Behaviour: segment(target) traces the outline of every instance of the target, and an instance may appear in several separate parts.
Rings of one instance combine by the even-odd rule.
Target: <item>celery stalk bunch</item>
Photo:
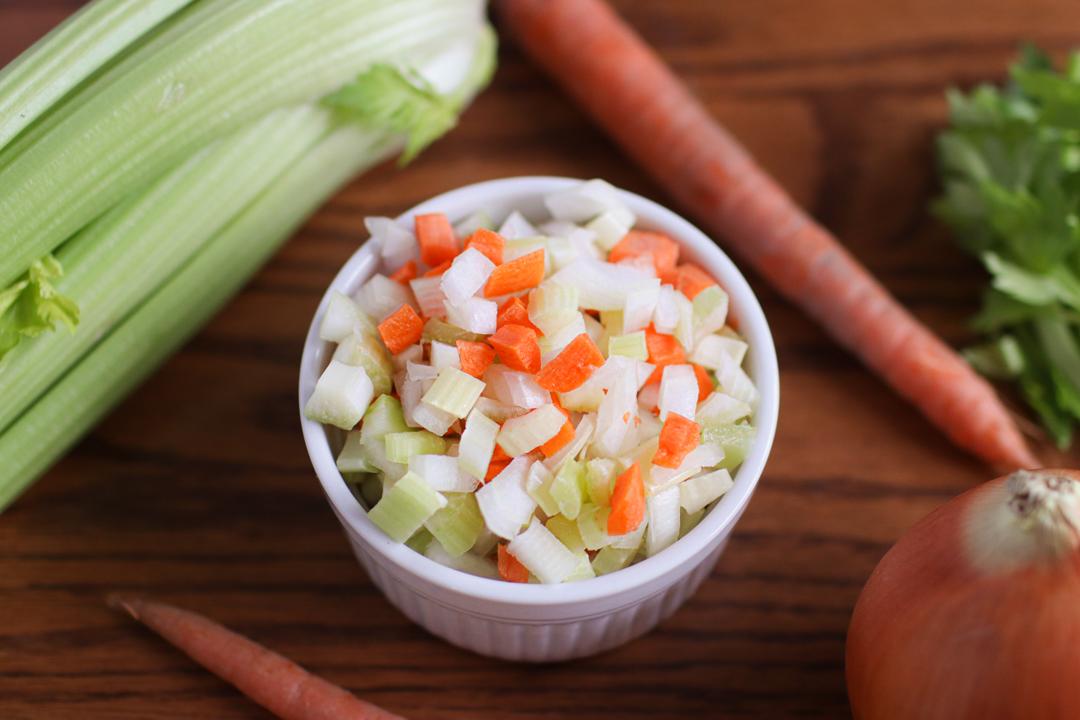
[[[0,510],[7,505],[131,389],[212,316],[308,215],[355,173],[402,150],[407,161],[455,124],[459,111],[487,83],[494,66],[494,37],[478,0],[94,0],[0,72]]]

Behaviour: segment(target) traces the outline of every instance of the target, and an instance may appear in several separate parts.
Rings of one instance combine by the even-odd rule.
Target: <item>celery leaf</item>
[[[79,320],[79,310],[75,302],[57,292],[52,282],[62,277],[63,271],[61,264],[53,255],[48,255],[32,264],[24,277],[0,292],[0,358],[19,344],[22,339],[36,336],[54,329],[59,322],[73,331]]]

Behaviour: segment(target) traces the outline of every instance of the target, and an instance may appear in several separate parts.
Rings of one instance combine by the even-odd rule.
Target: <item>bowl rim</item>
[[[779,378],[774,341],[760,303],[737,266],[710,238],[684,218],[656,202],[619,188],[619,197],[645,227],[662,227],[721,283],[731,299],[731,311],[739,320],[740,332],[748,339],[750,371],[761,396],[754,418],[757,429],[754,443],[736,474],[732,487],[692,530],[660,553],[613,573],[576,582],[556,585],[519,584],[475,576],[440,564],[402,544],[392,542],[371,521],[337,469],[324,426],[303,416],[303,407],[322,368],[326,345],[318,336],[318,327],[333,290],[351,294],[359,277],[378,265],[374,244],[366,240],[346,262],[323,294],[306,336],[300,368],[299,405],[301,426],[309,457],[333,510],[347,530],[360,537],[382,566],[388,563],[438,588],[484,602],[523,606],[556,606],[608,599],[655,583],[709,549],[713,543],[730,530],[747,505],[763,471],[775,437],[779,405]],[[395,222],[411,225],[413,215],[431,212],[450,212],[452,221],[458,221],[459,205],[470,209],[465,214],[484,208],[484,197],[491,203],[508,196],[541,196],[582,183],[580,179],[549,176],[518,176],[484,181],[456,188],[424,201],[395,218]]]

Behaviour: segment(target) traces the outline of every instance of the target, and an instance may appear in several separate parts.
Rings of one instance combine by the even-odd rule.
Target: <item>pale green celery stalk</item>
[[[189,4],[192,0],[96,0],[87,4],[0,71],[0,149],[4,148],[9,142],[69,92],[165,20]]]
[[[62,453],[79,439],[106,412],[180,346],[232,296],[277,248],[335,189],[355,173],[388,157],[399,144],[384,133],[372,133],[349,125],[329,135],[281,177],[148,300],[94,348],[0,436],[0,510],[6,506]]]
[[[111,211],[63,246],[57,254],[67,273],[55,284],[56,290],[78,300],[82,320],[73,333],[55,332],[22,342],[0,362],[0,430],[7,427],[18,415],[118,322],[137,306],[269,185],[327,133],[332,121],[328,112],[309,106],[276,111],[257,123],[210,146],[154,184],[150,189]]]
[[[341,87],[375,62],[417,67],[456,40],[475,38],[483,26],[481,0],[205,0],[175,19],[169,27],[93,79],[81,103],[63,108],[63,116],[13,158],[0,160],[0,288],[8,286],[34,262],[132,192],[152,181],[206,144],[277,108],[314,100]]]

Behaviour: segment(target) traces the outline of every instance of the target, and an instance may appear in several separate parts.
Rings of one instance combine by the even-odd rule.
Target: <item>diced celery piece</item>
[[[691,351],[695,345],[695,340],[693,326],[693,307],[691,302],[683,293],[676,291],[675,296],[676,306],[678,317],[674,335],[678,341],[687,351]]]
[[[361,431],[352,431],[347,434],[345,442],[336,460],[337,469],[342,473],[351,472],[375,472],[379,469],[369,462],[364,446]]]
[[[565,422],[565,417],[553,404],[546,404],[522,416],[507,420],[498,433],[496,441],[511,458],[526,454],[549,440],[557,434]]]
[[[575,412],[593,412],[598,409],[604,397],[603,387],[599,383],[587,382],[578,388],[567,393],[559,393],[559,400],[564,409]]]
[[[581,552],[585,549],[585,545],[578,527],[577,523],[561,515],[555,515],[547,520],[545,527],[554,535],[569,549],[575,553]]]
[[[455,345],[458,339],[475,342],[481,342],[485,339],[484,335],[471,332],[437,318],[430,318],[425,324],[422,331],[422,340],[426,342],[437,341],[450,345]]]
[[[624,335],[623,310],[600,311],[600,322],[603,325],[609,336]]]
[[[752,412],[750,405],[723,393],[714,392],[699,406],[695,419],[700,425],[712,425],[716,426],[732,424],[750,416]]]
[[[753,443],[756,432],[752,425],[744,424],[736,425],[705,425],[702,434],[703,442],[717,444],[724,450],[724,458],[718,467],[730,471],[741,465]]]
[[[338,291],[334,291],[331,296],[319,328],[319,337],[323,340],[333,342],[341,342],[354,333],[376,333],[376,328],[374,324],[350,297]]]
[[[381,498],[384,490],[384,484],[381,478],[377,475],[367,475],[361,482],[359,488],[361,498],[366,507],[370,508],[377,504]]]
[[[706,511],[704,508],[693,513],[688,513],[683,509],[680,516],[680,526],[679,537],[683,537],[697,526],[705,516]]]
[[[392,539],[400,543],[405,542],[437,511],[446,505],[446,499],[434,490],[419,476],[414,473],[407,473],[385,492],[382,498],[368,513],[369,518]]]
[[[592,566],[588,554],[583,550],[573,551],[578,561],[577,568],[570,575],[565,578],[564,582],[571,582],[589,579],[597,576]]]
[[[363,367],[372,383],[374,394],[379,395],[391,392],[392,386],[393,365],[389,355],[380,340],[369,334],[363,333],[353,333],[343,339],[334,352],[333,359],[346,365]]]
[[[486,474],[494,450],[496,437],[499,431],[499,425],[475,408],[467,417],[464,431],[461,437],[457,462],[460,469],[465,473],[474,478],[483,478]]]
[[[589,550],[597,550],[607,546],[611,543],[611,538],[607,533],[607,524],[610,513],[610,507],[600,507],[590,502],[582,506],[576,522],[579,533],[585,548]]]
[[[556,333],[579,316],[578,303],[579,292],[577,287],[546,282],[529,292],[528,313],[530,321],[546,336]]]
[[[436,540],[428,545],[424,554],[428,558],[445,566],[477,576],[493,579],[499,579],[497,567],[493,561],[472,553],[466,553],[458,557],[451,556]]]
[[[733,487],[733,480],[727,468],[714,471],[692,477],[679,484],[680,502],[681,507],[689,514],[697,513],[722,496]]]
[[[610,251],[630,230],[631,226],[622,222],[626,219],[613,212],[605,212],[595,218],[587,224],[585,228],[596,233],[596,244],[605,251]]]
[[[601,549],[592,560],[592,567],[597,576],[605,575],[624,568],[630,564],[637,552],[637,548],[625,549],[612,546],[608,546]]]
[[[406,546],[416,552],[423,554],[433,539],[433,534],[424,527],[420,527],[406,542]]]
[[[692,301],[694,333],[696,342],[700,342],[702,338],[719,330],[725,325],[728,311],[729,301],[727,293],[717,285],[711,285],[698,293]]]
[[[485,388],[485,383],[455,367],[446,367],[441,370],[432,386],[423,396],[422,401],[457,418],[462,418],[466,417]]]
[[[552,517],[559,513],[559,506],[551,494],[551,487],[555,476],[547,469],[543,463],[537,462],[531,466],[526,482],[526,491],[545,514]]]
[[[384,437],[387,459],[391,462],[406,464],[413,455],[435,454],[445,454],[448,444],[445,439],[425,430],[389,433]]]
[[[646,544],[646,552],[649,557],[655,555],[668,547],[678,539],[680,526],[680,495],[678,487],[671,487],[646,498],[647,513]]]
[[[456,557],[462,555],[471,549],[485,527],[475,495],[471,493],[450,493],[445,496],[447,504],[425,521],[425,526],[449,554]]]
[[[542,583],[547,584],[563,582],[578,569],[579,559],[534,517],[527,530],[517,535],[509,544],[507,549],[516,558]]]
[[[481,210],[473,213],[459,222],[454,227],[455,235],[460,238],[467,238],[481,228],[490,229],[494,230],[494,223],[491,217],[486,211]]]
[[[349,430],[356,426],[363,416],[373,396],[373,386],[364,369],[360,367],[354,367],[332,360],[318,380],[315,388],[305,407],[305,416],[311,420]]]
[[[387,433],[405,432],[408,428],[405,422],[400,402],[390,395],[384,394],[376,398],[369,408],[363,419],[361,433],[365,440],[382,440]]]
[[[598,506],[605,506],[610,504],[610,497],[612,488],[616,475],[616,465],[613,460],[605,458],[593,458],[586,463],[586,476],[589,501]]]
[[[488,529],[500,537],[507,539],[513,538],[532,516],[536,506],[535,502],[526,490],[526,482],[532,462],[526,457],[517,457],[506,468],[475,493],[476,498]]]
[[[645,362],[648,358],[648,352],[645,331],[638,331],[628,334],[610,337],[608,341],[608,357],[615,355],[628,357]]]
[[[724,367],[725,363],[732,359],[737,365],[741,364],[749,347],[744,341],[715,334],[709,334],[700,339],[691,356],[692,361],[714,371]]]
[[[585,468],[584,464],[574,460],[568,460],[562,467],[556,475],[551,487],[551,495],[557,503],[560,513],[570,520],[576,520],[586,496],[585,477]]]

